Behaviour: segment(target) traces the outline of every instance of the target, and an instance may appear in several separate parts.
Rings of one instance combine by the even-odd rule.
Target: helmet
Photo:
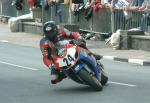
[[[47,37],[50,41],[54,41],[57,37],[58,33],[58,29],[54,21],[49,21],[45,23],[43,29],[45,37]]]

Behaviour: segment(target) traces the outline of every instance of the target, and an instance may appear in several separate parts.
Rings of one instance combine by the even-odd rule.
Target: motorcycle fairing
[[[64,56],[54,56],[55,64],[55,66],[63,71],[64,71],[64,73],[70,77],[69,75],[71,74],[67,73],[67,70],[72,69],[75,74],[79,74],[78,73],[81,69],[85,69],[88,66],[91,70],[92,71],[94,72],[97,79],[99,80],[99,76],[100,70],[96,68],[98,68],[96,61],[95,62],[94,58],[90,57],[92,56],[86,52],[88,50],[81,50],[84,49],[77,46],[75,46],[71,44],[67,44],[66,46],[67,50],[66,48],[67,51],[63,52],[65,53]]]
[[[77,58],[77,55],[76,46],[70,46],[69,44],[69,48],[68,46],[66,50],[68,50],[63,53],[65,53],[64,56],[60,57],[62,56],[54,56],[55,62],[54,60],[54,64],[55,64],[57,68],[65,68],[65,67],[69,68],[73,66],[73,64],[74,66],[77,60],[76,56]]]
[[[88,65],[92,72],[93,71],[94,72],[97,79],[99,80],[99,76],[100,70],[98,68],[97,64],[95,64],[95,62],[91,56],[87,54],[88,55],[86,55],[81,52],[80,54],[79,52],[79,56],[77,61],[80,63],[82,63],[82,64],[83,65],[78,67],[81,69],[77,69],[76,72],[77,74],[83,67],[83,66],[86,67],[85,63],[86,65],[87,63],[87,67]],[[80,64],[78,64],[78,65],[82,65]]]

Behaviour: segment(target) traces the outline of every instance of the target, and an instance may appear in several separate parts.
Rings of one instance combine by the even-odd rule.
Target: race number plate
[[[65,66],[69,67],[73,65],[74,65],[75,61],[75,56],[76,50],[75,46],[72,47],[67,49],[67,55],[66,53],[65,57],[61,58],[58,58],[57,62],[59,65],[59,67],[64,67]]]

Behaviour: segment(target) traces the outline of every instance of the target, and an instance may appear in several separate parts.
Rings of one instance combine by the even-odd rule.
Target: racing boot
[[[56,83],[60,82],[65,78],[66,78],[65,74],[64,73],[59,71],[60,70],[56,70],[55,68],[52,68],[51,71],[51,83],[54,84],[58,84]]]

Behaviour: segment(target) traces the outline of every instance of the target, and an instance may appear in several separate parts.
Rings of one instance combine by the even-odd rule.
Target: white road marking
[[[113,84],[126,86],[132,87],[136,87],[136,85],[132,84],[121,83],[119,82],[108,81],[108,83]]]
[[[0,40],[0,42],[9,42],[6,40]]]
[[[115,56],[103,56],[103,59],[114,60]]]
[[[143,65],[144,60],[138,59],[129,59],[128,62],[130,63],[134,63],[138,64]]]
[[[38,69],[27,67],[19,65],[6,62],[2,61],[0,61],[1,64],[4,64],[12,66],[21,68],[30,70],[34,70],[34,71],[38,70]]]

